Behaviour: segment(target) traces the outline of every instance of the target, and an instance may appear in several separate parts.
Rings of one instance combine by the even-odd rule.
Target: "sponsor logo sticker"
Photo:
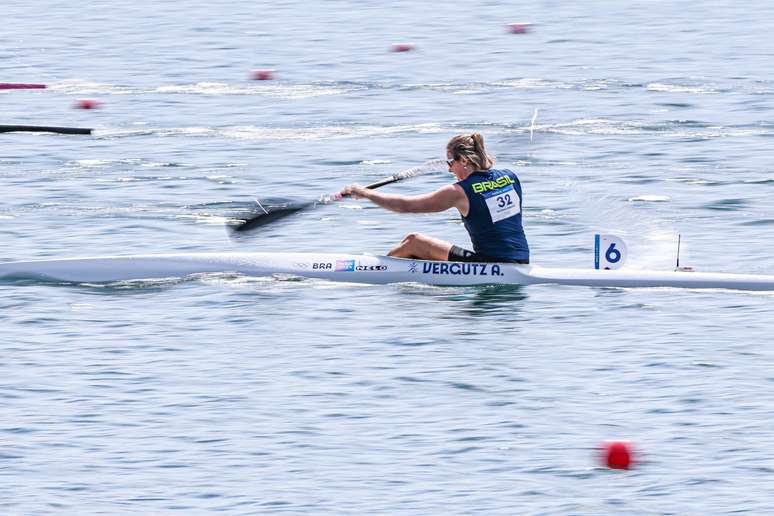
[[[335,271],[340,272],[353,272],[355,269],[355,260],[336,260]]]
[[[356,266],[355,270],[360,271],[386,271],[388,267],[385,265],[359,265],[357,266]]]

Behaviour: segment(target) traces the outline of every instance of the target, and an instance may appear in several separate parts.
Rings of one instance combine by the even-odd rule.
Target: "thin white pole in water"
[[[535,126],[535,124],[538,114],[538,109],[536,108],[533,115],[531,122],[530,131],[530,143],[532,143],[533,139],[533,134]]]

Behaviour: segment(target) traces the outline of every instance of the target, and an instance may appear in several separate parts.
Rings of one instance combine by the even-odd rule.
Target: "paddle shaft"
[[[366,186],[365,189],[376,189],[382,186],[396,182],[401,180],[403,178],[392,176]],[[343,196],[341,197],[348,197],[349,195]]]

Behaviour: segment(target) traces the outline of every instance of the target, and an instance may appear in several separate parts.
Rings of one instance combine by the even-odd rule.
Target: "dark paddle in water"
[[[231,222],[228,226],[235,232],[244,232],[257,228],[307,209],[335,202],[347,196],[337,193],[323,195],[315,201],[268,200],[264,202],[256,201],[258,205],[258,212],[245,219]],[[397,173],[387,178],[366,186],[369,189],[374,189],[412,177],[445,169],[446,164],[445,160],[432,160],[421,165]]]
[[[43,126],[14,125],[0,125],[0,133],[11,132],[48,132],[62,134],[68,134],[87,135],[92,133],[92,128],[86,128],[61,127]]]

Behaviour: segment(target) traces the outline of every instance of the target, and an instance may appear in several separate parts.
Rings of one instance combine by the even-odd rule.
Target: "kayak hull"
[[[8,262],[0,263],[0,280],[32,280],[80,283],[105,283],[123,281],[176,278],[205,273],[231,273],[249,276],[264,276],[285,275],[345,282],[373,284],[404,283],[408,282],[435,285],[473,285],[504,284],[521,285],[544,284],[631,288],[654,287],[733,289],[759,291],[774,290],[774,275],[632,270],[604,270],[542,267],[538,266],[500,263],[469,263],[416,260],[366,255],[331,253],[188,253],[95,257]]]

